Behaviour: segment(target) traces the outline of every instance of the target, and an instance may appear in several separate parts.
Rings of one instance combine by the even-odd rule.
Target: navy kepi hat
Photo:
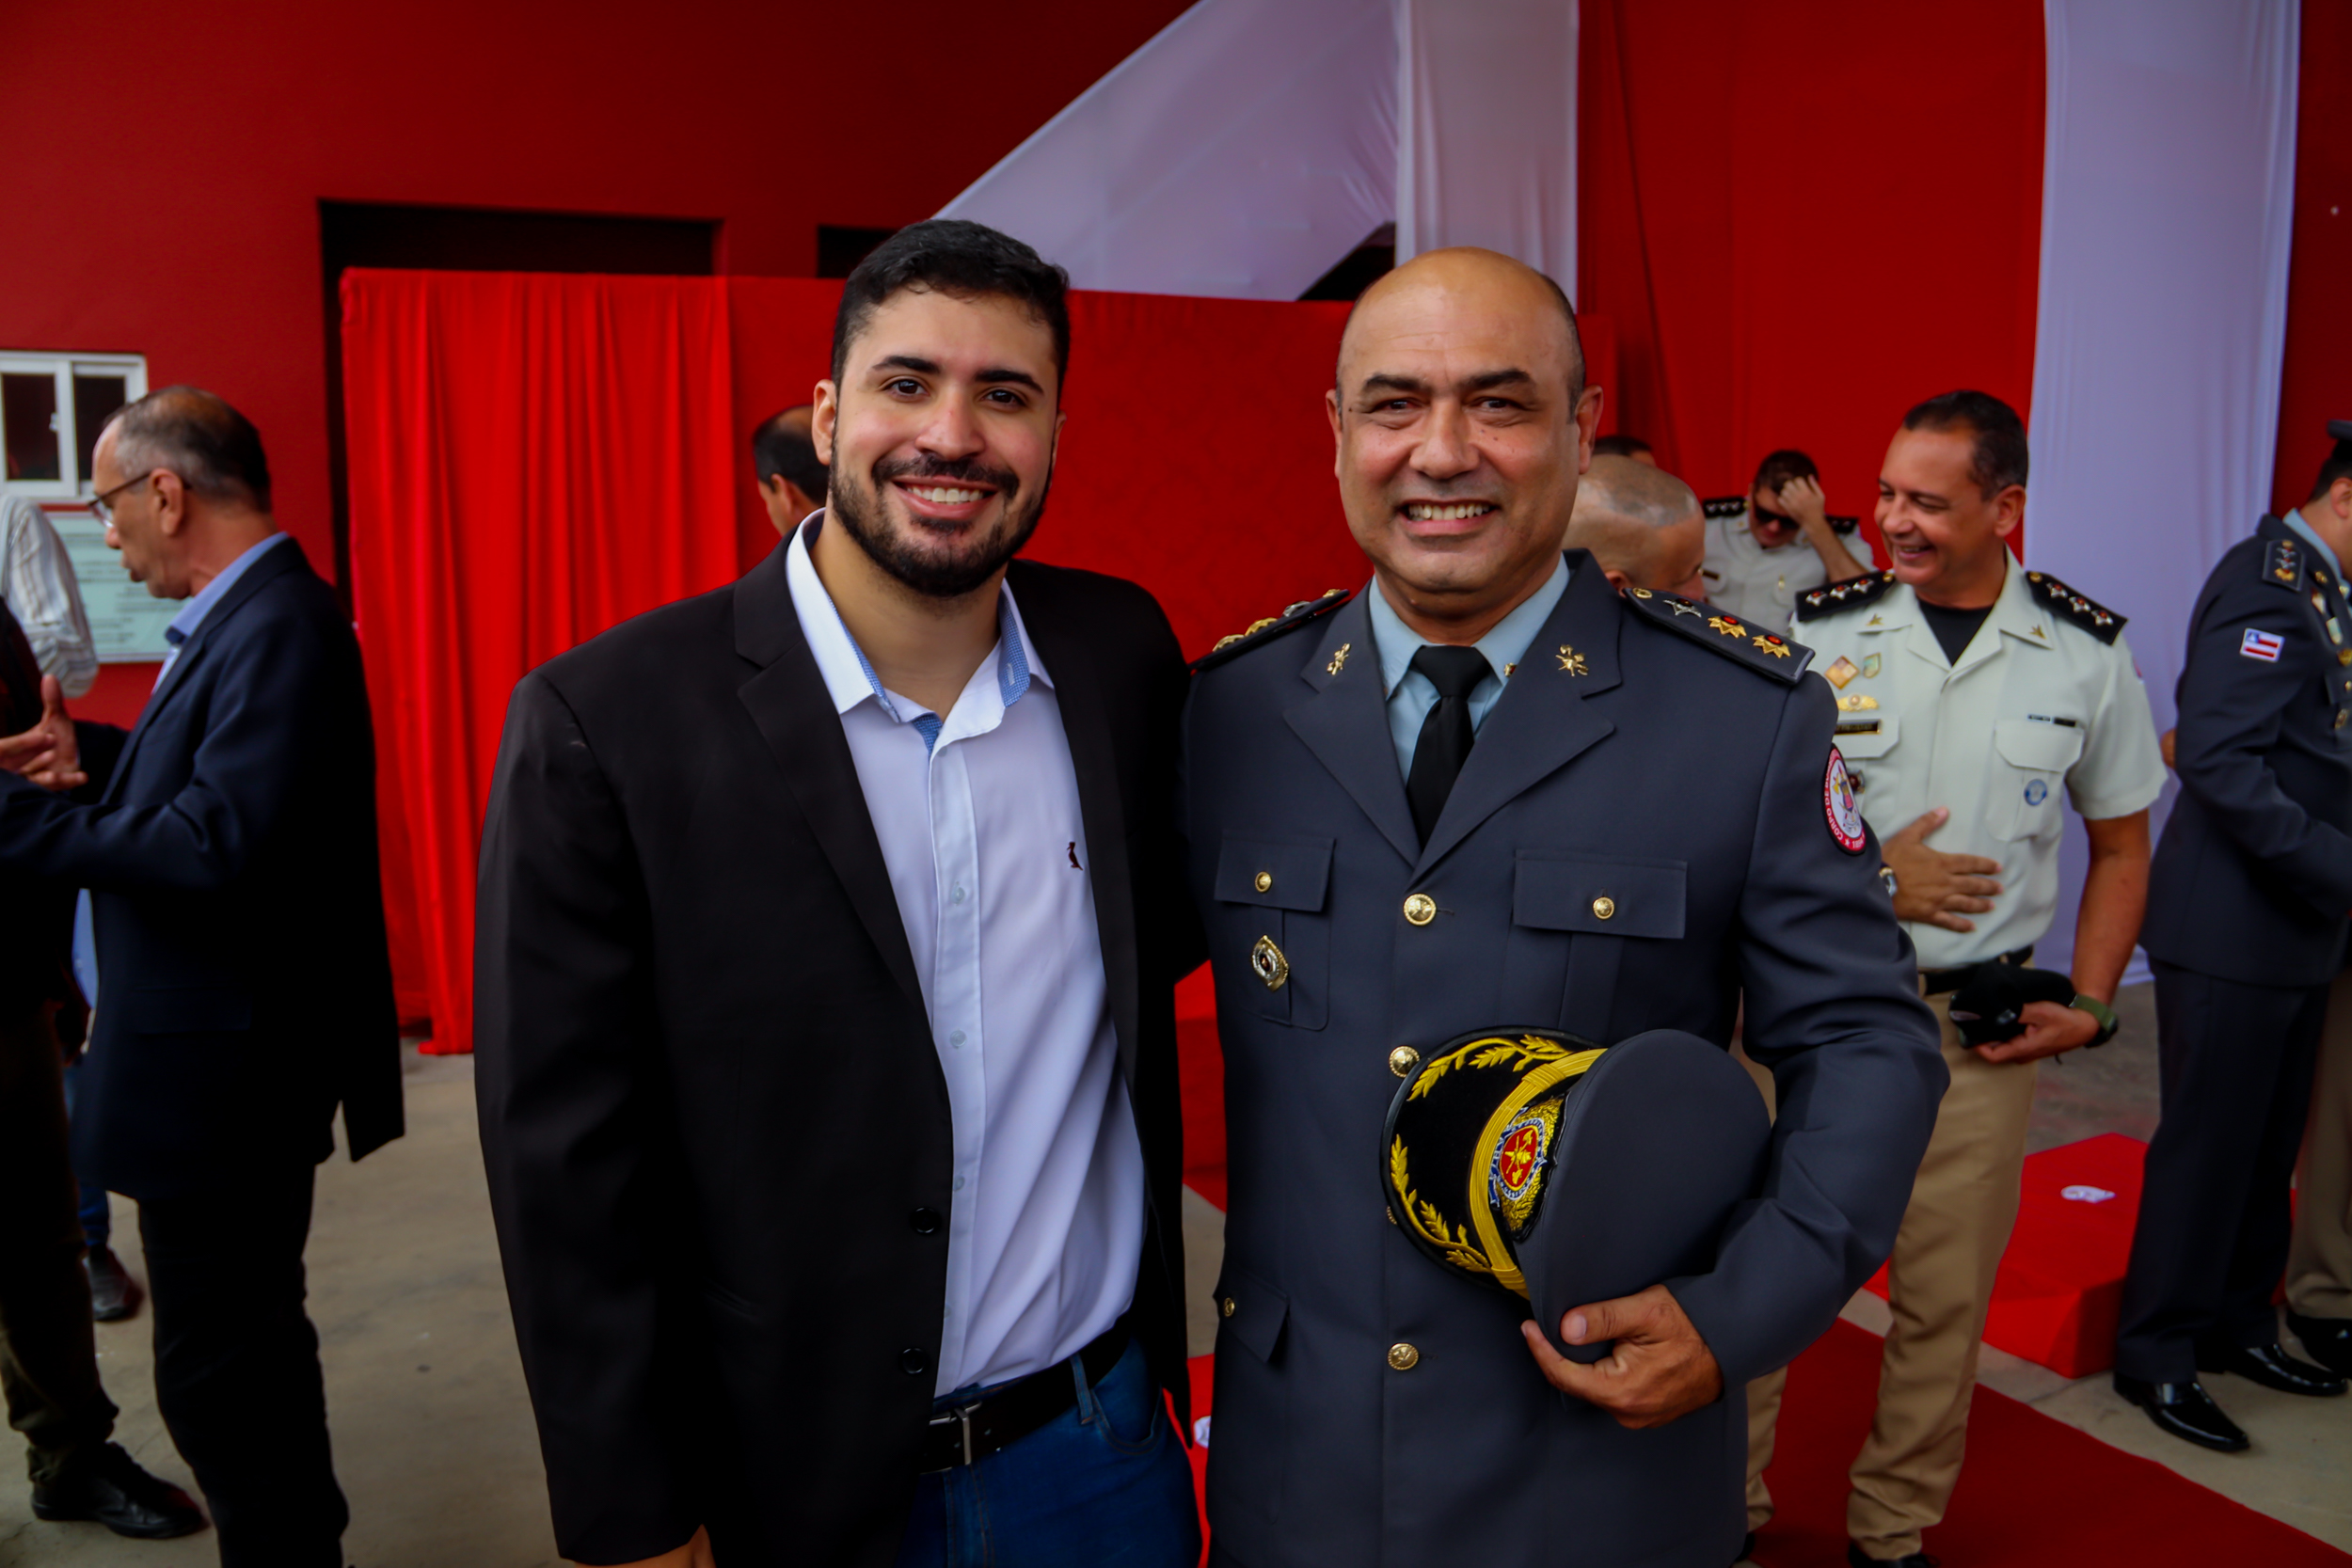
[[[1710,1269],[1726,1222],[1759,1190],[1772,1131],[1757,1086],[1724,1049],[1683,1031],[1655,1030],[1606,1049],[1561,1032],[1537,1028],[1480,1031],[1458,1037],[1419,1063],[1395,1094],[1385,1126],[1382,1180],[1391,1213],[1416,1246],[1440,1267],[1529,1299],[1537,1322],[1554,1341],[1566,1311]],[[1608,1346],[1558,1347],[1574,1360],[1599,1360]]]

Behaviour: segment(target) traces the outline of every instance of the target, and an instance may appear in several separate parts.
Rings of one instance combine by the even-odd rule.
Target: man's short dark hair
[[[1999,398],[1978,390],[1961,389],[1931,398],[1912,408],[1902,420],[1902,429],[1942,432],[1967,429],[1973,436],[1971,476],[1987,500],[2011,486],[2026,485],[2030,456],[2025,428],[2015,410]]]
[[[806,496],[821,501],[828,490],[829,467],[818,458],[805,416],[811,414],[811,405],[802,404],[772,415],[756,428],[751,440],[756,476],[763,485],[780,475]]]
[[[1067,271],[1042,260],[1031,246],[987,226],[962,219],[931,219],[904,227],[866,257],[848,276],[836,316],[832,355],[832,378],[841,381],[850,343],[864,330],[875,310],[893,295],[909,289],[930,290],[965,300],[986,297],[1008,298],[1026,308],[1052,334],[1057,386],[1066,376],[1070,338]]]
[[[177,385],[153,391],[122,406],[110,417],[104,428],[115,430],[117,463],[126,480],[158,469],[173,472],[190,491],[267,511],[271,508],[271,481],[259,431],[234,407],[215,393],[192,386]]]
[[[2334,444],[2328,456],[2323,461],[2307,503],[2321,499],[2339,479],[2352,478],[2352,439],[2339,439]]]
[[[1639,437],[1629,435],[1617,434],[1596,437],[1593,450],[1595,456],[1612,455],[1636,459],[1644,453],[1655,454],[1651,445]]]
[[[1773,493],[1786,483],[1801,479],[1820,480],[1820,471],[1816,463],[1806,452],[1796,449],[1780,449],[1769,453],[1759,462],[1749,493]]]

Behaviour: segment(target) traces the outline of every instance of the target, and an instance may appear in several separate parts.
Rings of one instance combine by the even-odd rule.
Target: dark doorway
[[[846,278],[863,260],[898,230],[890,228],[869,228],[819,225],[817,230],[817,277],[823,278]]]
[[[1383,224],[1299,296],[1301,300],[1353,302],[1366,287],[1395,266],[1395,225]]]
[[[328,447],[336,580],[349,605],[347,454],[342,373],[340,281],[348,267],[683,276],[714,276],[719,225],[714,221],[320,201],[319,205],[327,374]]]

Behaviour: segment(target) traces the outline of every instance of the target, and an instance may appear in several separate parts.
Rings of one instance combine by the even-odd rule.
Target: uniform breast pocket
[[[1326,912],[1334,840],[1326,837],[1228,832],[1221,847],[1213,889],[1219,910],[1217,928],[1212,935],[1212,958],[1219,973],[1221,993],[1238,998],[1256,1015],[1300,1029],[1321,1030],[1328,1020],[1329,920]]]
[[[2038,720],[2006,719],[1995,722],[1994,740],[1998,762],[1991,770],[1988,824],[1994,837],[2006,841],[2025,840],[2056,832],[2060,824],[2065,772],[2081,757],[2085,736],[2079,726],[2056,724]]]
[[[1567,852],[1521,851],[1517,857],[1510,950],[1506,953],[1502,1022],[1548,1022],[1588,1039],[1608,1040],[1616,1037],[1612,1022],[1626,939],[1677,941],[1686,931],[1687,864],[1680,862],[1624,860]]]

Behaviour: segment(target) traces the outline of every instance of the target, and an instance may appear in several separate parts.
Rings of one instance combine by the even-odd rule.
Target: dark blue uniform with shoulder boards
[[[2151,1383],[2185,1383],[2233,1347],[2267,1347],[2279,1337],[2270,1297],[2284,1266],[2289,1229],[2288,1182],[2302,1132],[2328,988],[2343,963],[2352,895],[2352,611],[2341,576],[2286,522],[2268,515],[2217,565],[2195,604],[2177,695],[2179,797],[2155,852],[2142,943],[2154,966],[2163,1069],[2162,1122],[2152,1143],[2119,1331],[2118,1373]]]

